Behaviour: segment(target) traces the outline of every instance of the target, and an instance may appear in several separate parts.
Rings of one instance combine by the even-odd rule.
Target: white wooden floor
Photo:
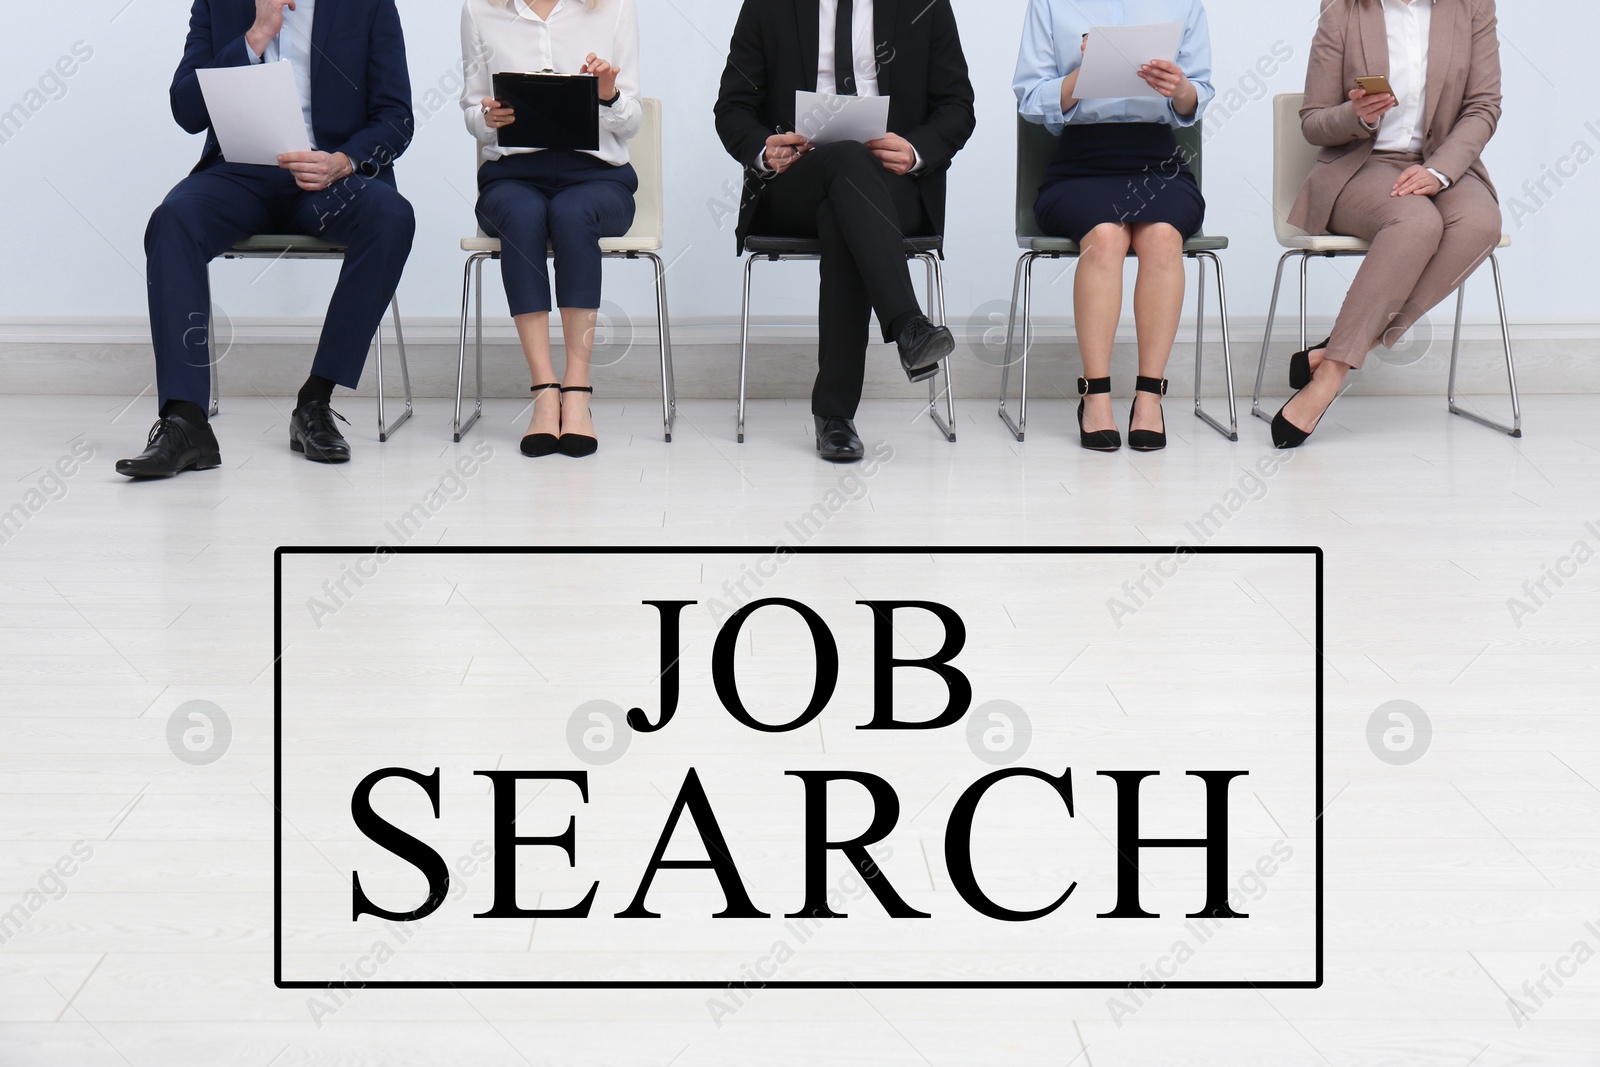
[[[869,403],[858,422],[868,443],[887,442],[871,472],[816,462],[804,404],[754,404],[747,445],[733,444],[731,403],[687,402],[669,447],[649,401],[596,403],[603,451],[592,461],[522,459],[516,404],[496,404],[466,443],[449,443],[446,404],[428,401],[387,446],[373,440],[367,402],[346,401],[357,459],[338,469],[307,464],[286,449],[286,402],[230,400],[218,423],[225,468],[161,484],[129,485],[110,466],[142,445],[148,400],[3,398],[0,515],[18,504],[0,559],[0,1065],[574,1064],[1171,1065],[1600,1065],[1600,727],[1594,715],[1600,621],[1600,399],[1526,397],[1528,438],[1515,442],[1444,414],[1442,399],[1345,399],[1308,446],[1266,477],[1248,473],[1274,452],[1259,421],[1231,446],[1169,403],[1173,447],[1159,456],[1090,456],[1074,446],[1067,403],[1035,404],[1027,444],[1013,443],[987,404],[964,403],[956,446],[944,443],[907,403]],[[1319,545],[1327,551],[1327,985],[1317,991],[1155,991],[1142,1006],[1115,992],[760,991],[717,1024],[704,991],[354,991],[339,1002],[272,987],[272,550],[277,546],[391,543],[404,518],[411,545],[792,544],[804,516],[815,545],[1162,545],[1180,539],[1226,545]],[[168,718],[195,699],[221,707],[233,729],[227,753],[209,765],[182,761],[169,749]],[[1422,708],[1434,733],[1420,759],[1392,764],[1370,734],[1376,709],[1398,699]],[[1189,664],[1151,660],[1142,686],[1084,711],[1144,716]],[[49,470],[93,453],[66,478]]]

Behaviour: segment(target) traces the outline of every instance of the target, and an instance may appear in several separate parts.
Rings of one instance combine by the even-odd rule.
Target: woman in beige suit
[[[1501,115],[1501,75],[1494,0],[1320,0],[1324,7],[1310,57],[1302,122],[1305,138],[1323,148],[1289,218],[1307,233],[1360,237],[1372,246],[1348,294],[1329,339],[1306,353],[1297,353],[1291,365],[1291,386],[1299,389],[1273,421],[1273,439],[1280,449],[1302,445],[1340,392],[1346,377],[1377,345],[1392,347],[1422,316],[1452,293],[1494,250],[1502,236],[1500,206],[1480,157]],[[1386,74],[1393,94],[1369,95],[1357,87],[1355,79]]]

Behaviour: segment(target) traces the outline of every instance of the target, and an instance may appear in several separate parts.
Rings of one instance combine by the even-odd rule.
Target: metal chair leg
[[[1301,256],[1303,268],[1306,253],[1298,250],[1290,250],[1282,255],[1279,259],[1260,356],[1252,400],[1251,415],[1270,422],[1272,416],[1263,412],[1260,405],[1268,356],[1273,337],[1285,267],[1292,256]]]
[[[214,318],[208,307],[207,340],[210,387],[208,407],[208,418],[216,417],[220,410],[219,375],[214,343]]]
[[[946,415],[941,415],[939,410],[938,383],[940,378],[938,374],[928,380],[928,409],[930,418],[949,442],[956,442],[953,382],[951,375],[951,356],[940,360],[941,371],[945,387]],[[936,253],[927,253],[913,257],[923,260],[926,269],[929,310],[933,313],[932,321],[939,326],[946,326],[942,269]]]
[[[1456,385],[1462,321],[1464,309],[1464,282],[1459,293],[1456,317],[1456,334],[1452,349],[1448,388],[1448,403],[1450,412],[1514,438],[1522,438],[1520,398],[1516,380],[1514,359],[1503,290],[1503,282],[1497,256],[1492,253],[1489,258],[1494,278],[1506,364],[1509,393],[1514,421],[1509,426],[1460,408],[1456,399]]]
[[[745,419],[751,307],[751,287],[753,266],[757,256],[754,252],[746,255],[744,267],[738,397],[737,404],[737,426],[736,435],[738,443],[745,443]]]
[[[1202,252],[1195,256],[1200,278],[1200,322],[1197,326],[1195,388],[1195,415],[1229,440],[1236,442],[1238,438],[1237,407],[1233,376],[1225,281],[1220,260],[1214,253]],[[1222,335],[1229,422],[1226,427],[1204,410],[1202,389],[1204,296],[1205,265],[1208,260],[1216,271]]]
[[[662,390],[663,431],[665,442],[670,443],[676,414],[675,382],[673,373],[668,302],[665,278],[665,265],[657,254],[651,253],[640,253],[641,257],[649,261],[654,269],[657,310]]]
[[[1031,347],[1031,280],[1033,265],[1038,257],[1038,253],[1028,252],[1019,257],[1014,283],[1011,314],[1008,320],[1007,340],[1002,377],[1002,392],[998,414],[1018,442],[1024,441],[1027,415],[1028,383],[1028,360]],[[1006,409],[1009,393],[1008,388],[1015,334],[1018,289],[1021,297],[1022,338],[1020,359],[1016,362],[1019,368],[1020,388],[1016,420],[1012,419]]]
[[[414,399],[411,385],[397,295],[391,302],[391,311],[395,332],[403,385],[404,411],[392,424],[385,422],[385,397],[383,384],[382,333],[381,321],[378,330],[378,418],[380,443],[387,441],[390,436],[412,416]]]
[[[476,406],[471,416],[463,422],[462,415],[466,361],[468,321],[468,313],[472,297],[474,272],[487,253],[472,253],[467,259],[464,265],[460,323],[458,362],[454,413],[453,438],[458,444],[482,414],[481,348],[480,350],[478,395]]]

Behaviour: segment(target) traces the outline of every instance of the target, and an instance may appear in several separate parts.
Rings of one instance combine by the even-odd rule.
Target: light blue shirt
[[[311,79],[312,39],[315,0],[296,0],[296,9],[291,10],[286,7],[282,10],[283,26],[278,36],[269,42],[263,55],[257,56],[247,48],[252,63],[287,61],[291,67],[300,100],[309,143],[317,149],[312,123]]]
[[[1216,93],[1211,84],[1211,54],[1208,24],[1202,0],[1030,0],[1013,86],[1023,119],[1046,126],[1058,136],[1065,125],[1113,122],[1158,122],[1173,126],[1194,125]],[[1093,27],[1111,25],[1144,25],[1180,21],[1185,26],[1176,62],[1196,88],[1198,101],[1195,114],[1186,118],[1177,114],[1171,100],[1157,97],[1084,100],[1063,114],[1061,107],[1062,80],[1082,65],[1082,37]]]

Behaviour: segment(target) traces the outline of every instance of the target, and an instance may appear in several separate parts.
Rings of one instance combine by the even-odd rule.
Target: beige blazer
[[[1377,136],[1361,123],[1348,97],[1357,77],[1389,74],[1388,36],[1381,0],[1319,0],[1324,6],[1309,58],[1302,123],[1305,139],[1323,149],[1290,214],[1289,222],[1312,234],[1324,234],[1337,197],[1373,152]],[[1430,31],[1423,148],[1424,163],[1456,183],[1470,172],[1495,192],[1480,157],[1501,116],[1501,74],[1495,0],[1434,0]]]

